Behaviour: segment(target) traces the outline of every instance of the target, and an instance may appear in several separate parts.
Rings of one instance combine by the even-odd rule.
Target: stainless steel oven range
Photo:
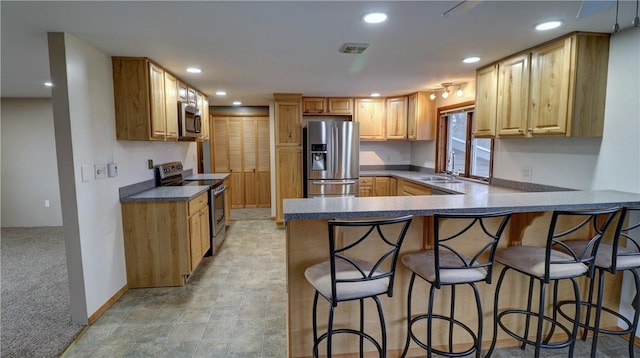
[[[211,249],[206,255],[209,256],[216,252],[224,240],[226,235],[224,206],[226,187],[221,179],[205,179],[197,178],[192,180],[183,176],[183,166],[181,162],[171,162],[156,166],[156,181],[158,186],[204,185],[209,186],[208,197],[208,202],[210,215]]]

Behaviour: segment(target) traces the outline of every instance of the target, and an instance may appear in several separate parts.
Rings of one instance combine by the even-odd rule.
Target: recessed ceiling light
[[[380,23],[386,21],[387,17],[387,15],[383,13],[369,13],[365,15],[364,14],[363,20],[368,23],[375,24]]]
[[[48,87],[52,87],[54,85],[50,82],[45,82],[44,85]]]
[[[373,92],[375,93],[371,93],[370,96],[373,97],[380,97],[380,93]]]
[[[193,73],[200,73],[202,72],[200,68],[191,67],[186,69],[188,71],[186,72]]]
[[[469,64],[471,63],[475,63],[480,61],[480,57],[474,56],[470,57],[468,57],[463,59],[462,62],[465,63]]]
[[[240,101],[233,101],[233,103],[232,104],[237,106],[242,104],[241,103]]]
[[[215,95],[216,94],[218,96],[226,96],[227,93],[224,91],[216,91]]]
[[[554,29],[559,27],[562,25],[562,21],[554,20],[555,21],[550,21],[542,23],[536,25],[535,29],[539,31],[544,31]]]

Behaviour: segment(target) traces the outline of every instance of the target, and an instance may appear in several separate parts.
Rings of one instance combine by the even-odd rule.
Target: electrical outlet
[[[103,179],[107,177],[107,169],[106,164],[96,164],[94,165],[95,175],[95,179]]]
[[[534,170],[530,167],[522,167],[521,175],[522,179],[528,181],[532,181],[533,171]]]
[[[149,169],[153,169],[154,166],[153,161],[152,159],[148,159],[147,162],[147,168]]]

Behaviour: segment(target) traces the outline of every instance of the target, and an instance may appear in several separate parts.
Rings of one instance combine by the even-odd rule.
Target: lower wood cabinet
[[[359,188],[359,197],[368,197],[375,196],[374,187],[374,177],[360,177],[358,182]]]
[[[431,188],[400,179],[398,179],[397,195],[402,196],[425,195],[430,195],[433,193]]]
[[[397,195],[397,179],[395,178],[383,176],[365,176],[359,178],[359,197],[382,196],[393,196]]]
[[[290,198],[302,198],[303,194],[303,188],[302,147],[276,147],[276,223],[281,225],[284,221],[283,214],[283,200]]]
[[[123,224],[127,280],[129,288],[174,286],[183,286],[210,247],[208,193],[204,192],[192,200],[135,202],[122,202],[121,207]]]

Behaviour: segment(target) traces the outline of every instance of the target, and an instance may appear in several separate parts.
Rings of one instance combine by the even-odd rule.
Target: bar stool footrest
[[[502,323],[502,317],[506,315],[515,314],[519,314],[538,318],[540,315],[536,312],[531,312],[524,310],[514,309],[510,309],[502,312],[497,315],[498,324],[509,336],[523,343],[535,346],[536,342],[531,340],[526,337],[521,336],[511,330]],[[546,316],[542,316],[545,321],[549,322],[553,325],[553,329],[558,328],[569,337],[564,341],[551,343],[547,340],[552,337],[548,337],[542,341],[540,347],[547,349],[558,349],[567,347],[573,342],[571,331],[562,324],[550,317]]]
[[[632,322],[627,318],[618,312],[603,306],[601,307],[602,311],[606,312],[614,316],[618,319],[624,321],[628,328],[624,330],[609,330],[600,328],[598,333],[602,333],[612,335],[623,335],[628,334],[634,331]],[[565,313],[562,309],[562,306],[571,305],[575,305],[575,301],[571,300],[567,300],[558,302],[558,313],[563,317],[569,321],[573,323],[574,322],[574,318]],[[590,311],[591,309],[596,310],[597,306],[596,304],[589,302],[581,302],[581,307],[587,307]],[[578,326],[582,328],[587,330],[594,331],[595,327],[586,323],[578,322]]]
[[[431,318],[435,320],[436,319],[443,320],[452,323],[457,326],[465,330],[472,337],[473,341],[473,346],[466,351],[458,352],[452,352],[442,351],[437,349],[431,348],[431,352],[441,355],[449,357],[463,357],[477,351],[478,343],[478,338],[477,336],[470,327],[458,320],[448,317],[440,315],[431,315]],[[428,345],[423,342],[418,338],[414,334],[411,328],[413,324],[421,320],[429,318],[429,315],[424,314],[416,316],[410,320],[410,329],[409,333],[413,341],[419,346],[424,349],[428,351],[429,350]]]
[[[383,356],[382,348],[378,342],[374,338],[368,334],[354,329],[340,328],[342,329],[336,329],[331,332],[332,336],[338,334],[353,334],[364,338],[374,345],[376,349],[377,349],[381,356]],[[313,357],[318,357],[318,347],[320,343],[328,337],[329,333],[330,332],[326,332],[320,336],[314,343],[313,348]]]

